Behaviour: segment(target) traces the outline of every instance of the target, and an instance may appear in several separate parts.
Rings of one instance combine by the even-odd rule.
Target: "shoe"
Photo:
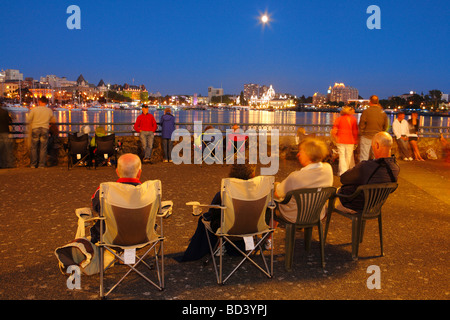
[[[222,257],[226,252],[226,247],[224,246],[222,246]],[[215,256],[218,256],[216,257],[220,256],[220,249],[216,252]]]
[[[264,245],[266,251],[267,250],[271,250],[272,248],[272,239],[267,239]]]
[[[171,163],[174,162],[172,160],[168,160],[170,164]]]
[[[405,157],[405,158],[402,159],[405,161],[409,161],[409,159]]]
[[[408,158],[409,161],[413,161],[413,158],[411,157]]]
[[[163,162],[168,162],[168,160],[164,159]]]

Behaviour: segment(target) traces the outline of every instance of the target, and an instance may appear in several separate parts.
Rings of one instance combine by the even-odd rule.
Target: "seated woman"
[[[409,129],[409,134],[408,136],[411,147],[414,154],[415,160],[420,161],[425,161],[421,156],[418,146],[418,142],[419,136],[418,138],[419,124],[418,113],[414,111],[411,115],[411,117],[408,121]]]
[[[180,262],[191,261],[200,259],[208,253],[209,253],[209,245],[206,236],[205,228],[202,219],[210,222],[212,230],[215,231],[220,227],[221,209],[210,208],[207,212],[202,215],[198,220],[197,228],[193,236],[190,241],[189,245],[184,254],[179,260]],[[231,168],[229,175],[230,178],[235,178],[244,180],[248,180],[255,177],[256,169],[256,165],[250,164],[240,164],[234,163]],[[220,190],[215,195],[210,205],[222,205]],[[224,248],[227,253],[232,254],[235,250],[232,246],[226,243]],[[213,234],[209,234],[212,246],[216,244],[217,239]],[[234,244],[243,249],[245,246],[244,241],[240,240]]]
[[[299,146],[299,151],[297,155],[298,160],[302,168],[293,172],[285,179],[280,183],[275,183],[275,199],[282,200],[289,191],[304,188],[329,187],[333,185],[333,173],[331,165],[322,161],[325,159],[329,152],[327,147],[324,142],[315,138],[306,138]],[[297,216],[297,205],[293,198],[286,204],[279,204],[278,209],[275,214],[275,220],[284,220],[295,223]],[[324,217],[325,211],[324,209],[321,218]]]

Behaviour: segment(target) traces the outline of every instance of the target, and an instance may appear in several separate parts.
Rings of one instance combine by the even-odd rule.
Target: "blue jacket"
[[[161,117],[160,124],[162,129],[161,133],[161,137],[164,139],[171,139],[172,132],[175,130],[175,118],[172,114],[169,113],[165,114]]]

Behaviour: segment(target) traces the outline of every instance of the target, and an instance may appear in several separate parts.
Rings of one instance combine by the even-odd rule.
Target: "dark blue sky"
[[[447,1],[380,1],[309,1],[214,0],[114,1],[50,0],[28,1],[2,1],[0,13],[0,69],[20,69],[24,76],[38,78],[51,73],[74,81],[81,73],[88,82],[97,84],[100,79],[112,83],[144,84],[150,92],[165,94],[207,94],[207,86],[223,87],[225,93],[238,94],[246,83],[272,84],[276,91],[308,96],[317,91],[325,93],[329,85],[340,82],[357,88],[364,98],[377,93],[381,98],[413,91],[426,93],[433,88],[450,93],[449,61],[450,55],[450,9]],[[381,8],[381,30],[370,30],[366,27],[367,7],[374,4]],[[69,30],[65,25],[70,15],[65,12],[72,3],[81,8],[81,30]],[[271,15],[271,23],[263,28],[257,18],[264,11]]]

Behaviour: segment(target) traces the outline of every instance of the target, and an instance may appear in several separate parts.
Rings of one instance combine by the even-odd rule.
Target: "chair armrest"
[[[268,208],[273,210],[276,209],[277,205],[274,203],[269,203],[268,206]]]
[[[192,206],[193,210],[192,216],[198,216],[202,214],[201,209],[202,208],[207,208],[222,209],[226,209],[226,207],[224,206],[218,205],[214,205],[200,204],[199,202],[195,201],[190,201],[192,202],[187,202],[186,205],[191,206]]]
[[[291,195],[287,195],[285,198],[281,199],[275,199],[276,202],[280,204],[285,204],[289,203],[289,200],[290,202],[292,196]]]
[[[87,207],[82,207],[84,208],[79,208],[75,210],[75,214],[76,214],[78,218],[86,219],[87,218],[92,218],[93,216],[91,208]]]
[[[169,200],[170,201],[162,201],[161,203],[161,207],[159,212],[156,217],[167,218],[172,215],[173,211],[172,212],[173,206],[173,202]]]
[[[345,198],[349,200],[351,200],[357,196],[357,195],[361,193],[361,190],[356,190],[354,193],[349,195],[337,193],[335,194],[334,198],[338,197],[341,198]]]

